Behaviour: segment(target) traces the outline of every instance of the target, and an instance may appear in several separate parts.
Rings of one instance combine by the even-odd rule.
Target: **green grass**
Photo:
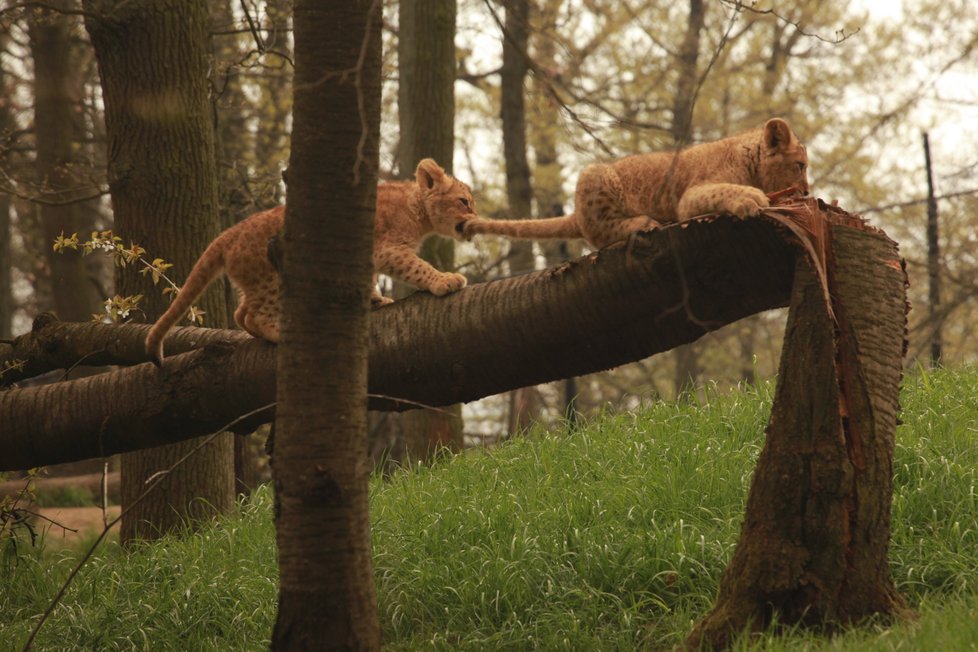
[[[264,490],[252,504],[244,505],[237,516],[211,525],[194,535],[169,537],[126,554],[114,543],[104,544],[102,550],[87,564],[35,641],[35,650],[233,650],[262,649],[273,624],[277,597],[274,540],[270,496]],[[41,551],[5,558],[0,564],[0,580],[5,588],[0,598],[0,650],[20,650],[37,615],[44,611],[79,556],[78,551],[61,550],[49,553]]]
[[[719,576],[737,540],[747,488],[770,408],[770,385],[711,397],[706,407],[661,403],[638,414],[603,415],[573,432],[535,432],[492,451],[472,451],[429,467],[397,472],[389,482],[372,482],[371,504],[379,604],[386,650],[604,650],[667,649],[679,642],[712,605]],[[921,616],[917,623],[892,626],[875,622],[829,639],[793,627],[741,641],[739,650],[965,650],[978,648],[978,434],[977,369],[912,375],[902,395],[904,410],[894,460],[895,488],[890,556],[894,581]],[[242,513],[182,539],[172,538],[126,555],[111,545],[82,573],[42,633],[36,649],[266,650],[276,604],[274,535],[268,491],[262,491]],[[0,625],[0,650],[19,649],[32,618],[42,610],[69,566],[67,558],[52,553],[23,555],[1,566]]]

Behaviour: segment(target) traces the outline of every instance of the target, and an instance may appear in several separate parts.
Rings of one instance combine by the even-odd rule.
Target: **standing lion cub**
[[[632,233],[652,228],[663,222],[680,222],[705,213],[722,212],[744,217],[757,214],[770,204],[766,194],[794,187],[802,194],[808,195],[807,152],[786,121],[775,118],[767,121],[762,128],[676,152],[662,152],[630,156],[609,164],[599,163],[588,166],[579,176],[575,193],[575,212],[567,216],[532,220],[497,220],[475,219],[465,223],[464,234],[468,239],[477,234],[493,234],[519,238],[583,238],[598,249],[625,238]]]
[[[391,299],[382,297],[376,289],[377,273],[384,273],[440,296],[458,291],[466,285],[466,278],[459,273],[440,272],[415,253],[422,240],[431,233],[461,239],[465,222],[477,217],[474,199],[467,185],[448,175],[433,159],[424,159],[418,164],[414,181],[385,182],[379,185],[377,192],[373,257],[374,279],[371,301],[375,304],[391,303]],[[219,234],[198,259],[177,296],[149,331],[145,344],[146,352],[158,366],[163,362],[163,338],[185,314],[210,283],[223,271],[229,276],[239,294],[239,304],[234,314],[235,323],[252,335],[272,342],[279,341],[280,277],[268,257],[268,240],[282,229],[284,222],[284,205],[251,216]]]

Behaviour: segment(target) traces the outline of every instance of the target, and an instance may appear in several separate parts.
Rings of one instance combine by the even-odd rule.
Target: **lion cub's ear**
[[[789,146],[795,138],[793,133],[789,125],[785,120],[778,118],[772,118],[765,123],[764,128],[764,139],[767,147],[773,150],[783,149]]]
[[[416,169],[416,177],[418,184],[422,190],[429,190],[440,184],[444,181],[446,175],[444,170],[432,159],[428,158],[420,161]]]

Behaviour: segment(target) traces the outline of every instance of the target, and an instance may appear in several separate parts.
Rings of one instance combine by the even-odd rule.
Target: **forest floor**
[[[104,528],[102,508],[94,506],[82,507],[49,507],[35,508],[39,518],[35,521],[38,533],[45,532],[45,541],[48,546],[63,547],[70,546],[98,535]],[[108,506],[107,517],[110,521],[120,514],[120,506]]]

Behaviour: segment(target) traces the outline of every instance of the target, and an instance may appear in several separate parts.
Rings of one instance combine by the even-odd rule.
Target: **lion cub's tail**
[[[149,331],[145,343],[145,349],[152,362],[158,367],[162,365],[163,355],[163,340],[172,327],[181,319],[209,285],[225,269],[224,254],[227,247],[226,238],[218,236],[205,250],[193,267],[184,284],[165,312],[158,318]]]
[[[477,218],[466,223],[465,228],[466,234],[491,234],[505,236],[518,239],[557,239],[584,238],[576,213],[564,216],[537,219],[515,220],[494,220]]]

